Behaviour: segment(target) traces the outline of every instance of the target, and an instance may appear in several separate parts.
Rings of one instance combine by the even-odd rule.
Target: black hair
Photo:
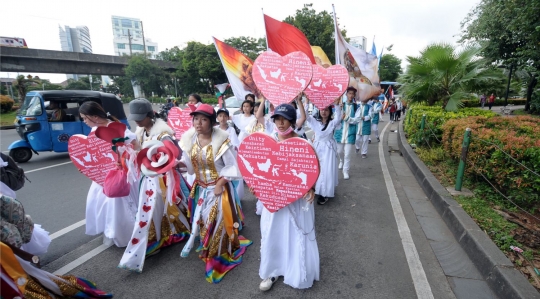
[[[202,98],[200,97],[201,96],[195,93],[191,93],[193,94],[189,94],[188,98],[189,100],[189,97],[193,97],[198,101],[196,102],[202,103]]]
[[[327,128],[332,119],[333,119],[332,108],[333,107],[329,106],[325,108],[322,110],[330,109],[330,114],[328,119],[322,130],[323,131],[325,131]],[[316,119],[320,122],[322,123],[323,120],[320,114],[320,111],[317,111],[317,114]]]
[[[209,119],[211,124],[211,127],[214,127],[217,123],[217,118],[215,116],[217,115],[214,115],[214,117],[206,115],[206,114],[201,113],[197,113],[193,115],[192,119],[192,123],[193,125],[194,117],[197,115],[201,115]]]
[[[248,99],[250,96],[253,100],[253,102],[256,100],[255,95],[250,93],[245,96],[245,100],[249,100]]]
[[[255,107],[259,107],[259,109],[265,109],[264,105],[261,104],[264,102],[259,101],[257,102],[255,102],[254,107],[255,109]],[[265,115],[264,111],[263,114],[264,115]]]
[[[296,130],[296,116],[291,120],[289,120],[281,115],[277,115],[280,116],[286,119],[291,123],[291,128],[292,126],[293,130]],[[276,123],[275,122],[275,117],[273,117],[272,120],[272,122]]]
[[[117,118],[112,115],[108,115],[107,113],[99,103],[92,101],[85,101],[79,108],[79,113],[82,114],[90,116],[98,116],[98,117],[111,120],[111,121],[120,122]]]
[[[253,114],[254,110],[254,103],[252,101],[248,100],[244,100],[241,105],[241,109],[243,114],[244,114],[243,107],[245,103],[248,103],[251,107],[251,114]]]

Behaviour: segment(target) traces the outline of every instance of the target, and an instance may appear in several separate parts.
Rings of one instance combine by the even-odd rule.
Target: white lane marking
[[[44,167],[31,170],[25,171],[25,174],[38,171],[51,168],[64,165],[72,163],[71,161],[67,162],[66,162],[53,165]]]
[[[101,245],[92,250],[71,262],[64,266],[54,272],[53,273],[53,274],[58,275],[64,275],[76,268],[107,249],[113,245],[102,244]]]
[[[86,221],[85,219],[84,219],[80,221],[62,229],[50,235],[50,239],[53,240],[65,234],[82,226],[85,225]]]
[[[413,241],[409,227],[407,223],[393,184],[386,162],[383,149],[383,143],[379,143],[379,156],[383,174],[397,226],[413,282],[416,292],[418,298],[423,299],[430,299],[434,298],[428,281],[418,254],[417,250]],[[387,128],[390,123],[387,123],[380,135],[380,139],[384,140],[384,135]]]

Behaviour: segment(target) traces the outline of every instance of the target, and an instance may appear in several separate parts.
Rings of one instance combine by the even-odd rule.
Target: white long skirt
[[[51,242],[51,239],[48,232],[43,229],[40,224],[34,224],[34,228],[32,234],[31,239],[28,243],[21,245],[21,249],[31,254],[36,255],[43,255],[46,253]]]
[[[103,187],[98,184],[93,182],[88,193],[86,209],[86,235],[95,235],[104,233],[105,237],[112,240],[117,247],[125,247],[130,240],[134,225],[138,204],[138,183],[131,183],[130,195],[119,198],[108,198],[103,192]]]
[[[316,239],[314,223],[315,216],[313,204],[307,204],[304,199],[300,199],[272,214],[264,207],[261,217],[261,260],[259,272],[261,279],[280,276],[284,276],[284,283],[298,289],[303,289],[311,287],[314,281],[319,280],[320,268],[319,254]]]
[[[319,159],[320,169],[320,174],[315,186],[315,194],[320,195],[324,197],[334,197],[335,191],[335,187],[338,186],[338,165],[337,153],[334,146],[336,145],[330,141],[328,142],[316,142],[314,145],[317,155]]]

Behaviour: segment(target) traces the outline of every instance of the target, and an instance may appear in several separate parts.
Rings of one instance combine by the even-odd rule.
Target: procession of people
[[[193,250],[204,263],[200,272],[209,283],[220,283],[227,273],[241,265],[245,253],[256,236],[242,236],[245,219],[242,204],[245,185],[257,199],[256,214],[260,216],[261,245],[259,274],[262,281],[259,286],[260,291],[268,291],[281,275],[285,284],[298,289],[310,288],[320,277],[320,259],[315,229],[315,209],[312,204],[324,205],[334,199],[338,185],[338,170],[342,168],[344,180],[348,180],[353,146],[365,160],[372,133],[379,142],[378,121],[387,101],[383,94],[368,98],[359,98],[357,88],[349,85],[338,97],[328,98],[323,106],[301,91],[294,97],[279,105],[263,96],[257,98],[251,93],[246,95],[239,114],[231,115],[226,107],[215,109],[196,94],[191,94],[186,109],[190,109],[191,128],[178,135],[172,125],[157,117],[149,100],[138,98],[129,103],[129,119],[137,123],[135,134],[96,102],[87,100],[79,108],[79,116],[91,129],[90,135],[107,142],[117,157],[103,183],[93,181],[87,196],[86,207],[86,235],[103,235],[103,243],[126,248],[117,268],[141,273],[148,257],[159,253],[162,248],[182,242],[183,246],[178,256],[185,259]],[[318,167],[306,166],[317,170],[315,179],[306,190],[307,173],[284,167],[301,181],[291,183],[293,188],[302,189],[295,198],[277,209],[268,204],[266,191],[249,184],[241,170],[240,163],[247,163],[239,154],[245,141],[250,141],[261,133],[277,143],[293,141],[295,145],[306,145],[313,150]],[[2,204],[19,211],[12,223],[2,223],[2,251],[7,255],[19,256],[15,260],[26,268],[23,256],[44,253],[49,242],[48,233],[32,222],[13,193],[2,187]],[[270,164],[272,152],[257,152],[262,162],[257,166],[273,176],[279,176],[278,165]],[[104,298],[111,295],[94,288],[93,284],[77,278],[71,281],[75,288]],[[398,106],[391,98],[391,120],[397,119],[395,111]],[[310,137],[305,134],[307,126],[313,131]],[[289,157],[288,163],[302,163]],[[290,157],[304,158],[296,154]]]

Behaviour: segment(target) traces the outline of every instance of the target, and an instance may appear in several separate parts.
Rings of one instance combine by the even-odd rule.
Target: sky
[[[383,46],[394,45],[391,53],[403,60],[402,66],[406,65],[406,56],[417,56],[422,49],[432,42],[445,42],[456,44],[460,30],[460,23],[473,8],[478,4],[479,0],[399,0],[374,1],[328,0],[219,0],[184,0],[180,1],[162,0],[145,1],[133,0],[95,1],[59,0],[24,0],[24,8],[20,7],[16,13],[2,14],[0,21],[0,36],[25,38],[29,48],[60,50],[59,26],[87,26],[90,30],[93,52],[97,54],[114,55],[111,15],[115,15],[142,19],[144,27],[145,36],[158,44],[159,51],[176,46],[183,47],[188,41],[196,41],[207,44],[211,43],[213,36],[221,40],[238,36],[264,37],[264,29],[262,12],[278,20],[282,20],[293,14],[306,3],[313,3],[313,7],[317,12],[325,10],[331,12],[333,3],[340,23],[340,29],[347,29],[347,37],[362,36],[367,37],[367,48],[369,52],[374,36],[378,53]],[[44,79],[50,79],[54,84],[66,80],[66,76],[61,74],[37,74]],[[0,77],[7,77],[8,73],[2,72]],[[15,77],[18,73],[10,73],[9,77]],[[10,5],[22,5],[12,1]]]

